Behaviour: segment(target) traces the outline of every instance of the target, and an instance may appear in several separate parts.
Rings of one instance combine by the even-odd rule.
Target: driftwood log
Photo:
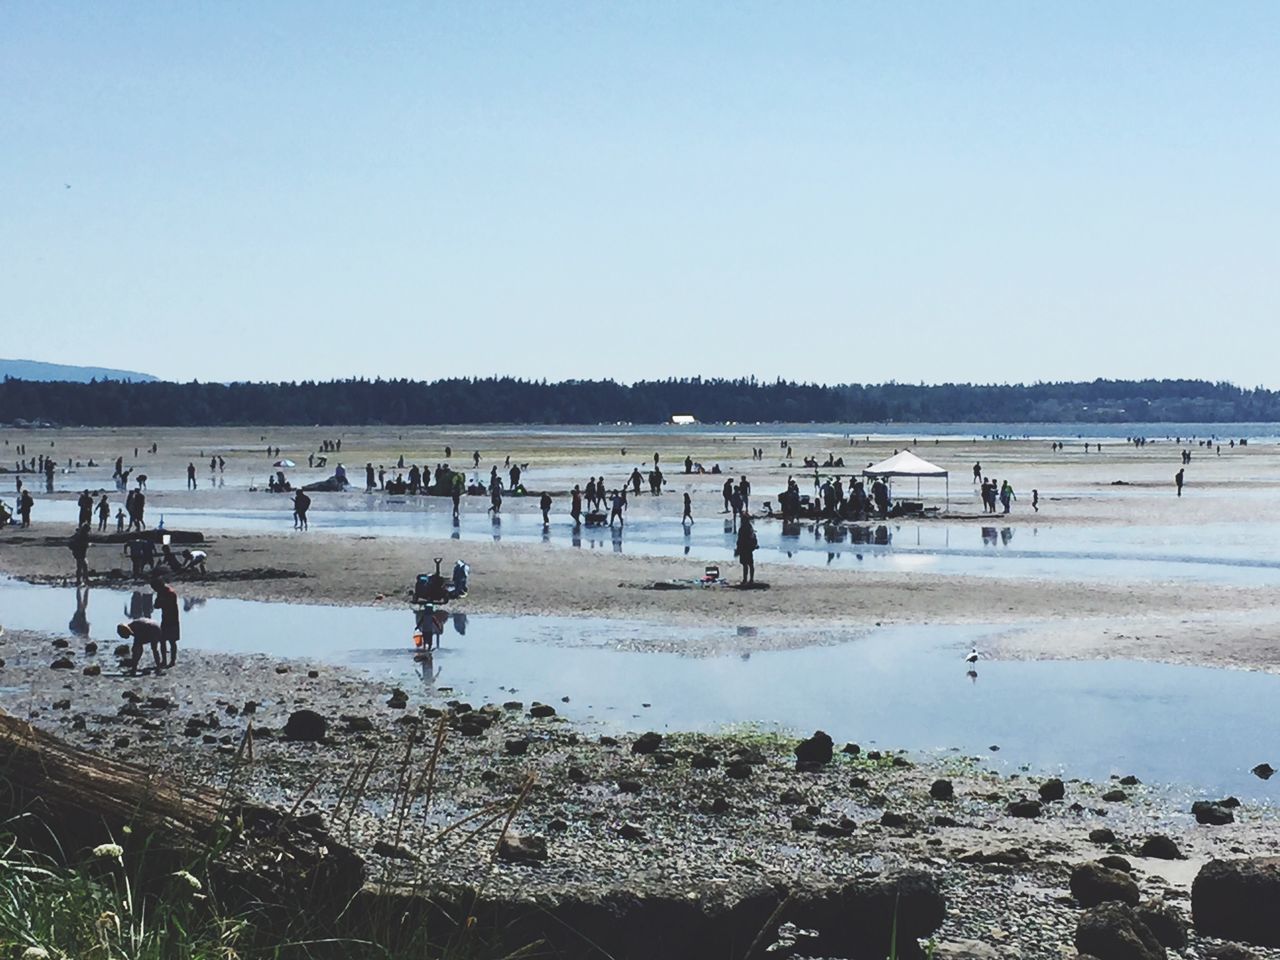
[[[325,911],[331,916],[345,907],[364,884],[364,862],[350,849],[331,839],[316,816],[292,819],[270,808],[230,802],[206,788],[190,790],[174,778],[80,749],[0,711],[0,818],[28,844],[59,852],[70,860],[99,844],[114,841],[146,863],[156,875],[180,868],[200,870],[225,906]]]

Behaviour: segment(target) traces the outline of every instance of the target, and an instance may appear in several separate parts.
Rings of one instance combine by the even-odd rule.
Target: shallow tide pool
[[[203,650],[316,658],[418,689],[446,687],[471,703],[542,700],[570,718],[611,731],[713,730],[747,723],[804,733],[821,728],[838,740],[930,753],[952,751],[984,757],[1005,770],[1020,767],[1096,780],[1127,773],[1190,795],[1233,794],[1249,800],[1272,800],[1280,781],[1262,782],[1248,772],[1258,762],[1280,760],[1280,677],[1252,672],[1132,662],[981,662],[970,676],[963,655],[1008,627],[900,626],[826,634],[821,646],[696,656],[642,649],[679,650],[683,642],[703,650],[710,639],[722,649],[757,647],[774,633],[782,646],[789,631],[743,624],[708,630],[599,619],[468,616],[460,605],[444,627],[442,646],[427,663],[415,659],[410,643],[414,618],[407,607],[385,609],[210,600],[197,602],[183,614],[183,647]],[[87,637],[114,644],[116,622],[145,611],[151,592],[38,587],[0,578],[0,621],[5,627]],[[6,687],[0,670],[0,704],[21,705],[22,689]]]

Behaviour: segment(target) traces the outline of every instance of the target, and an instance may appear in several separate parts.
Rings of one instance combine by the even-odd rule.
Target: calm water
[[[1129,773],[1187,794],[1221,793],[1270,802],[1279,787],[1259,781],[1247,771],[1263,760],[1278,763],[1280,677],[1240,671],[1126,662],[981,662],[975,678],[967,675],[963,655],[1007,627],[902,627],[833,634],[828,645],[772,652],[697,657],[619,649],[645,640],[671,644],[710,636],[731,643],[738,632],[754,632],[749,623],[716,630],[680,630],[647,623],[583,619],[453,615],[430,665],[415,662],[409,640],[414,622],[408,608],[376,609],[208,600],[184,613],[184,645],[204,650],[317,658],[397,682],[410,690],[446,686],[473,703],[511,699],[552,702],[562,714],[612,730],[712,730],[746,722],[806,733],[821,727],[838,739],[925,752],[958,749],[1001,765],[1096,779]],[[0,579],[0,619],[6,627],[81,634],[114,643],[114,625],[130,612],[133,594],[94,589],[82,609],[72,588],[41,588]],[[22,690],[0,688],[0,702],[21,700]]]
[[[1165,526],[1042,527],[1022,513],[981,523],[891,521],[847,527],[812,523],[789,525],[763,519],[757,524],[762,572],[775,563],[840,567],[855,570],[1091,581],[1186,580],[1223,585],[1252,586],[1280,584],[1280,525],[1212,523]],[[649,518],[637,509],[622,529],[574,527],[567,516],[554,516],[551,527],[544,530],[536,513],[507,513],[495,524],[472,502],[456,527],[442,498],[383,500],[318,495],[309,517],[313,532],[458,540],[458,556],[466,556],[466,542],[547,543],[554,546],[645,556],[688,557],[692,578],[708,563],[731,565],[736,534],[719,513],[703,517],[686,530],[675,517]],[[285,496],[262,495],[275,509],[154,510],[148,514],[153,525],[163,517],[168,528],[234,532],[290,532],[292,511]],[[39,502],[37,521],[73,525],[76,508],[71,501]]]

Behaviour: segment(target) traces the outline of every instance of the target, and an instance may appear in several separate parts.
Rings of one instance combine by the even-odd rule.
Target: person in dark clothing
[[[30,517],[34,502],[29,490],[24,489],[18,499],[18,512],[21,519],[21,528],[30,528]]]
[[[544,528],[549,526],[549,512],[553,504],[553,500],[549,493],[543,492],[540,498],[539,504],[542,515]]]
[[[118,635],[125,640],[132,639],[131,659],[128,665],[130,674],[135,674],[144,649],[147,644],[151,646],[157,673],[164,667],[161,652],[161,625],[149,618],[136,618],[127,622],[120,623],[117,628]]]
[[[180,637],[179,610],[179,600],[175,590],[165,582],[163,578],[157,576],[152,579],[151,584],[155,594],[154,607],[161,611],[160,657],[162,666],[176,666],[177,645]],[[168,661],[165,663],[164,650],[166,643],[168,648]]]
[[[1177,496],[1181,497],[1184,480],[1184,469],[1180,468],[1175,475],[1174,479],[1176,488]]]
[[[144,521],[146,496],[140,488],[134,492],[133,503],[133,509],[131,513],[132,518],[130,528],[135,524],[138,531],[144,530],[146,526]]]
[[[456,520],[459,518],[461,497],[463,492],[465,482],[462,472],[452,473],[451,484],[452,516]]]
[[[93,498],[86,489],[84,490],[77,500],[79,512],[77,525],[86,525],[91,523],[94,504]]]
[[[87,552],[90,540],[90,525],[87,521],[79,525],[69,541],[68,546],[73,555],[76,565],[75,576],[77,584],[88,582],[89,570],[87,563]]]
[[[754,583],[754,552],[758,546],[758,541],[752,524],[749,515],[743,514],[736,541],[735,554],[743,568],[742,584]]]
[[[99,519],[98,528],[98,532],[105,532],[107,528],[108,522],[110,515],[110,507],[106,495],[104,494],[97,505],[97,511]]]
[[[130,558],[134,579],[140,579],[146,566],[154,566],[154,544],[149,540],[139,538],[128,541],[124,547],[124,553]]]
[[[877,478],[872,485],[871,493],[877,509],[880,518],[884,519],[887,515],[889,507],[889,496],[887,484],[881,479]]]
[[[371,462],[366,464],[366,493],[371,493],[376,487],[376,478],[374,469]]]
[[[579,486],[575,485],[572,491],[571,498],[571,517],[573,518],[575,526],[581,526],[582,504],[582,493]]]
[[[311,499],[303,490],[298,490],[295,494],[293,501],[294,511],[295,529],[304,530],[308,530],[307,512],[311,503]]]
[[[723,505],[722,513],[729,513],[731,508],[731,500],[734,489],[734,485],[732,479],[726,479],[722,487]]]
[[[197,488],[196,472],[197,473],[194,463],[189,462],[187,469],[187,483],[188,489],[193,490]]]
[[[683,507],[682,524],[692,524],[693,522],[691,503],[691,498],[690,494],[686,492],[683,496]]]

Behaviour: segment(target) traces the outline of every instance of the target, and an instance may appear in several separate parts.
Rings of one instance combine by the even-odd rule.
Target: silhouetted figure
[[[176,666],[177,645],[180,638],[179,609],[179,600],[175,590],[165,582],[163,578],[156,576],[150,581],[155,594],[154,606],[161,612],[161,665]],[[168,650],[167,664],[164,657],[164,649],[167,644]]]
[[[87,552],[90,540],[90,524],[85,522],[78,525],[76,530],[68,541],[68,546],[75,560],[75,580],[77,584],[88,582],[89,570],[87,563]]]
[[[754,583],[754,552],[758,546],[758,540],[749,516],[743,515],[736,542],[735,555],[742,566],[742,584]]]

